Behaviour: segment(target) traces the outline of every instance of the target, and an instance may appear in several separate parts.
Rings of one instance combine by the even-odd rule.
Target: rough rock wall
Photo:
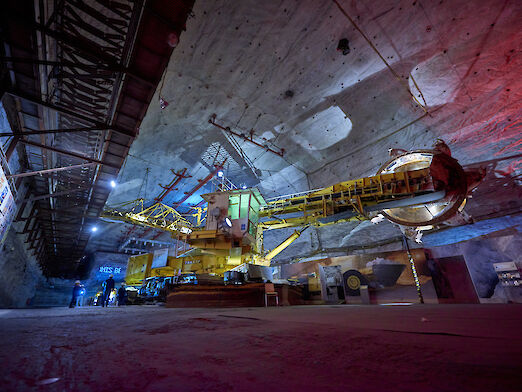
[[[452,231],[458,231],[464,238],[468,235],[472,236],[473,227],[488,222],[479,222],[478,224],[449,229],[446,233],[442,232],[428,235],[423,239],[423,244],[418,245],[410,243],[412,248],[423,247],[429,250],[434,258],[439,258],[462,255],[465,261],[479,298],[490,298],[505,301],[509,299],[518,302],[515,298],[522,298],[522,294],[508,295],[500,285],[492,263],[512,261],[516,262],[520,269],[522,262],[522,255],[520,251],[522,247],[522,233],[519,228],[511,227],[456,243],[441,243],[444,236],[446,240],[454,240]],[[381,247],[369,249],[363,249],[353,253],[370,253],[378,251],[392,251],[402,249],[402,244],[398,241]],[[488,220],[500,226],[503,218]],[[467,233],[463,230],[469,226]]]
[[[43,307],[66,306],[70,303],[72,296],[72,289],[74,285],[74,280],[70,280],[55,278],[50,279],[41,279],[38,285],[32,305],[32,306]]]
[[[438,258],[462,255],[465,259],[471,277],[479,297],[507,300],[508,297],[499,283],[492,264],[498,262],[514,261],[522,265],[522,215],[518,214],[479,221],[470,225],[449,228],[424,235],[422,244],[410,243],[410,248],[425,248],[430,250],[434,258]],[[282,264],[299,260],[304,261],[336,256],[394,251],[403,249],[400,229],[386,221],[376,225],[366,222],[351,222],[310,229],[273,260]],[[272,249],[293,231],[293,229],[265,231],[265,249]],[[515,298],[511,295],[509,299],[519,301]]]
[[[464,258],[478,296],[483,299],[489,298],[507,302],[508,300],[519,302],[522,298],[522,288],[516,293],[506,293],[500,284],[493,267],[493,263],[513,261],[520,267],[522,266],[522,255],[520,251],[522,247],[522,232],[509,228],[503,230],[457,243],[434,246],[430,243],[430,236],[420,245],[410,243],[412,248],[423,247],[429,250],[433,258],[439,258],[462,255]],[[379,247],[359,250],[352,252],[357,254],[366,253],[371,253],[379,251],[392,251],[402,249],[402,243],[396,242]]]
[[[37,284],[42,277],[42,272],[34,256],[26,250],[23,237],[16,234],[17,229],[14,223],[7,235],[6,240],[0,251],[0,307],[24,307],[30,304],[35,294]]]
[[[124,279],[128,259],[128,255],[106,252],[96,252],[93,256],[93,260],[90,272],[87,278],[80,282],[85,286],[86,292],[84,298],[84,304],[99,291],[103,288],[101,285],[109,276],[112,272],[117,285]],[[33,304],[35,306],[67,306],[71,299],[75,279],[70,280],[53,278],[46,280],[42,279],[39,283]]]
[[[506,298],[493,267],[493,263],[514,261],[520,266],[522,262],[522,256],[520,252],[522,248],[522,235],[519,233],[511,235],[486,238],[478,238],[468,241],[446,246],[431,248],[432,255],[437,258],[458,255],[463,255],[479,298],[497,298],[504,299]]]

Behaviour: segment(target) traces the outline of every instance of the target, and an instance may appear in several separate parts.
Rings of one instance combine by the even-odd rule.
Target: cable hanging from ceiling
[[[138,191],[138,199],[142,199],[146,200],[147,198],[148,177],[149,175],[150,169],[148,166],[145,171],[145,175]],[[145,189],[144,195],[142,198],[142,191],[144,187]]]
[[[409,76],[422,99],[423,103],[420,102],[411,91],[408,85],[404,81],[402,77],[393,69],[369,38],[365,34],[362,30],[357,24],[348,14],[344,9],[339,3],[338,0],[332,0],[337,6],[341,12],[350,22],[354,27],[362,36],[376,53],[386,66],[399,82],[405,86],[408,93],[419,106],[428,114],[427,106],[426,101],[419,87],[412,74],[409,72]]]

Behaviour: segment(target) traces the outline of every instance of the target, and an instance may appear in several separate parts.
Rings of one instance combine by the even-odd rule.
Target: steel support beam
[[[56,32],[53,30],[44,28],[44,32],[52,31],[49,35],[58,40],[67,44],[67,45],[77,49],[82,53],[89,57],[94,57],[99,60],[104,61],[106,65],[102,64],[95,66],[91,66],[64,60],[60,61],[52,61],[28,58],[20,57],[11,57],[1,56],[0,61],[4,63],[12,62],[15,63],[22,63],[39,64],[53,66],[60,66],[83,69],[87,71],[97,71],[101,70],[106,71],[125,74],[149,86],[156,86],[156,84],[143,75],[139,75],[134,71],[118,64],[117,59],[113,59],[100,52],[96,53],[74,44],[74,40],[67,36]],[[71,77],[78,76],[80,77],[88,75],[74,75],[70,74]],[[56,34],[60,34],[60,38],[56,38]],[[98,77],[108,76],[106,75],[98,75]],[[42,30],[41,26],[36,28]]]
[[[28,249],[31,250],[37,251],[35,250],[38,248],[39,244],[43,238],[44,237],[39,237],[41,238],[37,239],[38,241],[36,245],[36,246],[32,243],[29,247]]]
[[[35,216],[36,209],[36,205],[34,203],[27,218],[20,218],[26,220],[28,220],[27,221],[24,227],[23,232],[25,232],[28,230],[31,219]],[[19,208],[23,209],[26,206],[20,206]]]
[[[226,161],[226,159],[219,165],[215,165],[215,170],[213,171],[203,179],[202,180],[198,180],[199,184],[197,185],[189,191],[185,192],[185,196],[180,200],[176,202],[172,205],[173,208],[177,208],[198,190],[211,180],[216,174],[218,171],[222,169]]]
[[[34,242],[34,241],[38,241],[42,239],[43,238],[45,237],[41,236],[39,237],[37,237],[32,239],[28,238],[29,239],[23,242],[27,244],[29,244],[30,242],[31,246],[29,249],[31,249]],[[35,232],[37,232],[36,230]]]
[[[6,151],[5,155],[8,162],[9,162],[10,159],[15,150],[15,149],[20,138],[18,135],[9,134],[3,135],[5,134],[0,134],[0,136],[14,136],[13,140],[10,143]]]
[[[14,222],[17,222],[26,219],[22,219],[23,214],[25,210],[25,206],[20,206],[18,209]],[[24,196],[31,192],[30,191],[29,188],[24,194],[23,196]],[[21,191],[19,191],[19,192],[17,195],[17,200],[21,195]],[[18,183],[19,180],[15,181]],[[17,190],[19,189],[17,186]]]
[[[26,57],[16,57],[0,56],[0,62],[5,63],[20,63],[33,64],[53,66],[63,66],[65,67],[82,69],[88,71],[94,72],[101,69],[108,71],[116,72],[118,70],[102,65],[91,65],[83,64],[65,60],[57,61],[53,61],[37,59]]]
[[[40,226],[38,222],[36,220],[33,228],[30,232],[29,236],[28,237],[28,241],[32,243],[36,237],[40,230]]]
[[[87,167],[99,164],[97,163],[92,162],[88,163],[76,165],[73,165],[69,166],[43,170],[30,172],[21,173],[12,175],[8,175],[7,178],[9,179],[13,178],[26,177],[37,175],[42,175],[47,173],[51,173],[60,171],[80,168]]]
[[[215,122],[216,118],[216,114],[213,114],[208,121],[209,123],[218,128],[241,139],[257,146],[265,150],[281,157],[283,157],[285,150],[281,147],[279,152],[269,147],[257,142],[253,138],[254,130],[251,130],[250,137],[233,131],[229,127],[225,127]]]
[[[76,111],[53,104],[54,103],[47,102],[36,96],[18,90],[12,89],[5,91],[11,95],[18,98],[23,99],[61,113],[67,115],[71,116],[83,121],[93,124],[96,128],[103,129],[109,129],[113,131],[129,137],[134,138],[135,136],[132,132],[108,125],[110,124],[102,123],[87,116],[80,114]]]
[[[117,58],[109,54],[104,53],[95,43],[85,38],[75,36],[65,31],[56,31],[44,25],[42,25],[24,15],[20,14],[15,10],[7,8],[3,11],[9,13],[11,18],[17,20],[17,22],[25,24],[35,30],[39,30],[44,34],[66,44],[67,45],[78,50],[87,55],[112,65],[119,65],[119,62]]]
[[[45,245],[46,241],[42,241],[37,250],[37,257],[38,261],[41,261],[43,254],[43,253],[45,249]]]
[[[66,183],[81,185],[85,185],[86,181],[84,180],[71,178],[68,176],[63,176],[44,173],[41,176],[47,179],[51,179],[56,181],[60,181]]]
[[[110,164],[82,155],[56,148],[56,147],[47,146],[42,144],[33,142],[26,140],[20,140],[20,142],[29,145],[43,149],[70,156],[85,160],[94,163],[107,166],[113,168],[120,170],[120,166]]]
[[[175,172],[171,169],[171,170],[175,176],[175,177],[168,186],[164,186],[160,184],[159,185],[164,189],[154,200],[157,202],[161,202],[165,197],[169,193],[173,190],[178,188],[174,188],[182,179],[191,177],[193,176],[187,175],[186,174],[187,168],[183,168],[185,169]]]
[[[23,200],[22,201],[21,203],[23,203],[40,200],[44,199],[57,197],[77,192],[85,190],[92,188],[90,186],[88,187],[81,187],[73,189],[70,189],[62,191],[49,194],[41,195],[34,196]]]
[[[34,227],[25,231],[20,232],[16,232],[16,234],[28,234],[33,232],[36,231],[40,230],[40,229],[36,223],[34,226]],[[28,219],[27,217],[26,219]]]
[[[21,133],[14,133],[16,134],[6,132],[0,133],[0,137],[13,136],[17,137],[25,135],[38,135],[47,134],[66,133],[79,132],[83,132],[102,131],[110,128],[88,127],[80,127],[78,128],[55,129],[41,130],[36,130],[25,128],[30,130],[29,131],[25,131]]]
[[[78,209],[82,209],[83,211],[84,207],[89,203],[80,203],[82,204],[77,204],[65,207],[62,207],[58,209],[43,208],[39,208],[40,211],[57,212],[69,211]]]
[[[37,217],[37,222],[41,223],[42,224],[48,223],[63,224],[68,224],[72,223],[76,224],[80,224],[80,222],[78,222],[78,218],[76,217],[63,220],[51,219],[43,218],[40,216]]]

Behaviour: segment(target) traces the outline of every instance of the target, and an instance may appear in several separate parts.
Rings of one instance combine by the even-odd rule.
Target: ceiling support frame
[[[24,129],[29,129],[29,131],[25,131],[21,133],[0,133],[0,137],[12,136],[19,137],[19,135],[39,135],[59,133],[87,132],[107,130],[99,127],[84,127],[72,128],[58,129],[38,130],[34,130],[30,128],[24,127]]]
[[[22,200],[21,203],[26,203],[31,201],[35,201],[49,198],[53,198],[66,195],[77,192],[89,189],[92,187],[88,186],[84,186],[86,187],[82,187],[56,192],[43,195],[38,195]],[[57,220],[52,220],[55,221]]]
[[[138,0],[124,4],[110,0],[94,0],[90,2],[79,0],[55,0],[50,14],[42,1],[7,0],[3,10],[10,15],[0,36],[1,62],[11,75],[4,86],[18,99],[12,100],[23,127],[12,134],[20,138],[24,148],[16,141],[12,150],[19,149],[28,159],[26,172],[71,166],[85,161],[93,163],[93,168],[41,173],[16,179],[31,179],[33,198],[45,197],[44,193],[54,194],[45,199],[36,200],[37,215],[30,219],[28,230],[36,227],[37,220],[41,234],[31,232],[35,252],[46,274],[72,275],[90,237],[90,225],[97,217],[110,192],[109,188],[102,185],[119,171],[149,104],[172,51],[161,38],[173,33],[180,35],[194,1],[164,2]],[[165,20],[175,22],[169,29],[145,10],[148,6]],[[67,189],[66,182],[86,184],[90,190]],[[69,239],[57,241],[72,230],[76,233],[74,245]],[[61,190],[78,194],[68,197],[54,198]],[[76,224],[64,222],[69,216]],[[45,159],[50,156],[54,159],[47,164]],[[38,125],[28,125],[35,120]]]
[[[105,123],[101,123],[93,119],[67,108],[61,107],[49,102],[47,102],[37,97],[30,94],[25,93],[21,91],[13,89],[9,89],[5,92],[11,95],[31,102],[48,108],[61,113],[67,115],[77,118],[80,120],[93,124],[100,129],[108,129],[129,137],[133,137],[135,136],[128,131],[111,126]]]
[[[88,163],[68,166],[55,168],[51,169],[46,169],[37,171],[21,173],[10,175],[7,176],[8,179],[15,178],[32,176],[37,175],[41,175],[60,171],[69,170],[87,167],[99,164],[94,162],[90,162]]]
[[[29,145],[61,154],[66,155],[87,161],[93,163],[100,165],[105,165],[119,170],[119,167],[115,165],[110,164],[79,154],[74,153],[53,147],[44,145],[26,140],[20,140],[20,142]]]

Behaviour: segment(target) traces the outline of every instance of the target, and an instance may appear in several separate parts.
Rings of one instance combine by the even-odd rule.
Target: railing
[[[223,175],[222,177],[216,177],[212,178],[211,182],[213,190],[213,192],[222,192],[226,191],[235,190],[239,188],[234,184],[227,178]]]
[[[316,192],[325,189],[323,188],[316,188],[318,189],[314,189],[296,193],[283,195],[278,196],[271,198],[265,199],[267,203],[275,202],[284,199],[288,199],[296,197],[304,196],[308,194]]]

